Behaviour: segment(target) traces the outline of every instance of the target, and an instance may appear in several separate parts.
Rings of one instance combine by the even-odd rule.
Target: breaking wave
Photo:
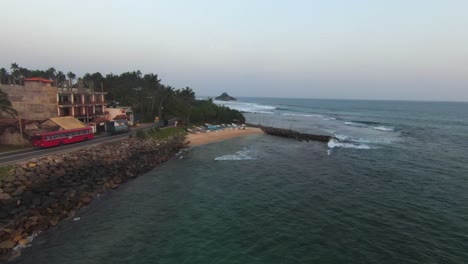
[[[346,125],[351,126],[365,128],[370,128],[375,130],[384,131],[392,131],[396,130],[392,127],[380,125],[381,124],[376,122],[358,121],[347,121],[349,122],[344,122]]]
[[[328,146],[330,149],[337,148],[343,148],[356,149],[367,150],[372,148],[368,145],[364,144],[360,144],[341,142],[334,139],[333,139],[328,142]]]
[[[223,161],[242,160],[253,160],[257,159],[253,156],[251,151],[247,150],[240,150],[242,151],[238,151],[234,154],[231,154],[225,155],[215,158],[215,160],[219,161]]]
[[[291,116],[306,117],[314,117],[323,118],[323,116],[322,115],[314,114],[294,114],[288,113],[284,113],[280,115],[287,116]]]
[[[265,105],[254,103],[246,103],[234,101],[222,101],[214,100],[214,103],[234,109],[242,112],[255,113],[270,114],[274,114],[273,110],[277,109],[276,108],[275,106]]]
[[[394,128],[382,126],[376,126],[371,128],[374,128],[372,129],[383,131],[394,131]]]

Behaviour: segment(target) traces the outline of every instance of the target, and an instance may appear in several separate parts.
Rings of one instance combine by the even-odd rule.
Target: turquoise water
[[[307,143],[263,135],[255,135],[194,148],[171,160],[162,166],[102,196],[78,214],[79,220],[62,223],[57,229],[35,239],[32,246],[24,250],[17,263],[468,263],[468,154],[468,103],[428,103],[243,98],[230,106],[250,112],[246,114],[248,121],[252,122],[336,135],[342,140],[326,144],[313,142]]]

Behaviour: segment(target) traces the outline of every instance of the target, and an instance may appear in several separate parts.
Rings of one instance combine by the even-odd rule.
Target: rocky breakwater
[[[164,141],[129,139],[113,143],[98,145],[63,154],[34,159],[16,165],[11,169],[10,174],[0,181],[0,263],[19,253],[15,248],[27,245],[35,234],[55,226],[62,220],[74,218],[75,212],[82,207],[91,202],[93,198],[107,190],[116,188],[125,181],[149,170],[166,161],[186,145],[185,136],[180,135],[169,138]]]
[[[337,138],[332,136],[326,135],[318,135],[305,133],[301,133],[293,130],[287,129],[277,128],[271,127],[259,126],[265,134],[283,137],[290,138],[301,141],[308,141],[312,140],[313,141],[328,142],[333,139],[338,140]]]

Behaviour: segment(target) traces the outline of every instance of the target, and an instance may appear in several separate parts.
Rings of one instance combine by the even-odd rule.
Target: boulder
[[[11,195],[7,193],[0,193],[0,200],[6,200],[11,199]]]
[[[24,169],[21,167],[20,167],[16,169],[15,172],[16,176],[23,176],[25,173],[25,169]]]
[[[27,239],[20,239],[18,242],[19,245],[22,246],[27,246],[25,245],[29,244],[30,241]]]
[[[9,239],[9,240],[4,241],[1,243],[0,244],[0,249],[12,249],[16,244],[13,240]]]
[[[17,179],[15,177],[10,175],[10,176],[5,177],[3,180],[4,181],[8,183],[15,181]]]

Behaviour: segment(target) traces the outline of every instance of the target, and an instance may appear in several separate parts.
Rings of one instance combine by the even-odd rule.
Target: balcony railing
[[[70,101],[60,101],[59,100],[58,105],[90,105],[101,104],[105,104],[105,101],[103,100],[96,100],[92,101],[92,100],[82,102],[81,100],[77,101],[74,101],[73,103]]]

